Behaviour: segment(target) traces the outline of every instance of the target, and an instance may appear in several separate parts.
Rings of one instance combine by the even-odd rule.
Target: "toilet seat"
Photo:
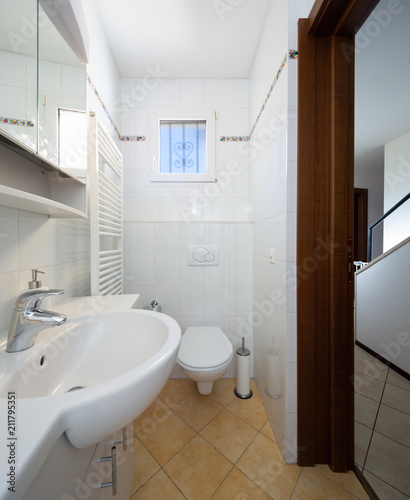
[[[233,348],[231,343],[219,327],[188,327],[182,337],[178,357],[178,363],[192,369],[205,369],[215,368],[223,365],[233,357]]]

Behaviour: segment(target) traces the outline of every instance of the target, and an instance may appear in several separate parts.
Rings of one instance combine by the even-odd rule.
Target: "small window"
[[[156,114],[154,118],[155,123],[153,160],[152,181],[201,182],[215,182],[215,138],[214,113],[200,113],[190,111],[185,113],[178,112],[178,116],[174,113]]]

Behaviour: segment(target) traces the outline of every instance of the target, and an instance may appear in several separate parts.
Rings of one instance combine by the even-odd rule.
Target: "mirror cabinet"
[[[29,209],[57,217],[85,216],[85,187],[87,167],[86,104],[86,71],[85,64],[67,42],[69,34],[61,32],[62,21],[52,1],[34,0],[2,0],[0,7],[0,140],[1,147],[0,164],[0,204],[18,208]],[[45,208],[28,203],[29,198],[43,197],[49,205],[61,204],[73,208],[75,212],[64,214],[64,207]],[[25,157],[14,161],[15,154]],[[63,213],[59,215],[58,208],[63,208]]]

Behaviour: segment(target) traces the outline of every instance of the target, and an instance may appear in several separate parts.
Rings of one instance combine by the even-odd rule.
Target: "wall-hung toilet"
[[[223,376],[229,368],[233,355],[233,347],[231,343],[219,327],[188,327],[182,337],[178,355],[178,363],[182,368],[186,376],[197,382],[198,391],[204,395],[211,393],[214,382]]]

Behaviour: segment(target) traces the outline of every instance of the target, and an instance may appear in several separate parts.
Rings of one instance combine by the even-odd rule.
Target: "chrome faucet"
[[[61,325],[66,321],[67,316],[57,313],[40,309],[41,302],[47,296],[63,294],[66,290],[54,289],[37,289],[27,291],[20,294],[15,303],[13,314],[10,324],[7,343],[7,352],[18,352],[29,348],[33,346],[37,335],[41,330],[48,327]]]

